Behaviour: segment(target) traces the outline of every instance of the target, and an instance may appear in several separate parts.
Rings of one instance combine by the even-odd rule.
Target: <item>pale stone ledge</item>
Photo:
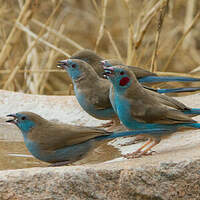
[[[84,199],[140,199],[144,200],[155,199],[200,199],[200,129],[193,131],[187,131],[183,133],[177,133],[166,139],[161,141],[162,142],[153,149],[157,152],[155,155],[134,159],[129,161],[121,159],[121,154],[113,151],[113,157],[111,156],[107,159],[107,163],[91,164],[86,164],[74,166],[70,166],[53,168],[43,167],[15,170],[8,170],[0,171],[0,199]],[[0,124],[0,139],[15,140],[22,140],[21,134],[16,127],[4,123],[5,119],[5,115],[22,111],[30,111],[35,112],[47,119],[52,120],[58,120],[59,122],[68,123],[91,126],[96,126],[101,124],[102,122],[91,117],[81,109],[74,97],[29,95],[21,93],[11,92],[0,90],[0,115],[1,119]],[[109,143],[116,147],[122,154],[133,151],[142,143],[124,147],[118,145],[131,139],[128,138],[121,138]],[[200,94],[177,98],[181,101],[191,107],[200,108]],[[100,150],[107,154],[108,149]],[[200,122],[200,117],[195,118]]]

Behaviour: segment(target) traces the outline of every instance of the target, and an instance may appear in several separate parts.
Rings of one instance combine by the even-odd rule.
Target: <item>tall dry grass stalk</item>
[[[158,54],[158,49],[160,37],[161,31],[162,28],[165,15],[168,8],[169,2],[169,0],[163,2],[166,3],[163,6],[160,10],[160,12],[158,22],[156,35],[155,42],[155,48],[152,56],[152,60],[150,70],[151,72],[155,72],[157,71],[157,67],[156,62],[155,64]]]
[[[139,1],[135,0],[66,0],[53,1],[49,0],[43,1],[17,0],[9,1],[0,0],[0,89],[5,89],[37,94],[73,94],[71,81],[66,74],[61,71],[56,69],[56,64],[58,60],[68,57],[78,50],[86,48],[93,49],[104,58],[116,58],[129,65],[136,65],[155,72],[161,75],[188,75],[188,72],[194,72],[189,75],[195,77],[200,77],[200,42],[199,38],[200,32],[200,13],[198,13],[200,6],[200,2],[195,0],[188,1],[150,0]],[[199,83],[195,83],[190,86],[195,86]],[[179,86],[185,86],[180,83]]]

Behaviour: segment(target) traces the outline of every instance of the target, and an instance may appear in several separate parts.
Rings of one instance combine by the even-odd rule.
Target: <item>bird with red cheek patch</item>
[[[125,126],[129,129],[135,129],[140,130],[147,129],[164,129],[171,130],[170,134],[179,130],[184,130],[184,128],[195,129],[200,129],[200,123],[199,123],[190,117],[200,114],[200,109],[192,109],[186,106],[180,102],[174,99],[151,91],[144,88],[137,80],[134,74],[125,66],[117,66],[105,68],[106,75],[110,81],[113,85],[113,97],[110,101],[114,101],[115,109],[117,113],[119,118]],[[140,148],[133,154],[126,156],[129,157],[134,157],[137,153],[140,156],[144,154],[148,154],[148,151],[157,144],[159,143],[162,138],[169,135],[170,132],[158,134],[151,133],[147,136],[151,139]],[[147,147],[143,152],[142,150],[146,147]],[[146,146],[151,145],[148,147]]]

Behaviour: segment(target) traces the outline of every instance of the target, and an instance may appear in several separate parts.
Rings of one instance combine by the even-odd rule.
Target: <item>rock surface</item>
[[[86,164],[71,166],[53,168],[47,167],[41,167],[25,169],[11,170],[6,170],[0,171],[0,199],[15,199],[19,200],[23,199],[76,199],[124,199],[140,199],[144,200],[155,199],[161,200],[176,199],[200,199],[200,139],[199,130],[187,131],[183,133],[176,133],[159,144],[154,149],[157,153],[151,156],[144,157],[131,160],[123,160],[119,154],[114,152],[116,159],[111,157],[107,159],[107,163],[91,164],[91,161]],[[19,131],[13,126],[4,123],[6,114],[14,113],[20,111],[32,111],[37,113],[50,120],[55,119],[63,122],[94,126],[101,124],[102,122],[94,119],[81,110],[74,97],[28,95],[21,93],[17,93],[4,91],[0,91],[0,117],[2,117],[0,123],[0,139],[13,140],[21,140]],[[134,151],[141,143],[125,147],[118,146],[119,144],[129,140],[129,138],[121,138],[110,143],[123,154]],[[200,108],[200,94],[177,98],[191,107]],[[195,118],[200,122],[200,117]]]
[[[178,158],[179,154],[176,154],[177,158],[175,163],[174,158],[170,162],[171,153],[166,161],[167,154],[162,159],[146,158],[132,160],[109,164],[103,164],[83,166],[48,168],[35,168],[0,172],[0,199],[15,199],[19,200],[34,199],[40,199],[45,200],[54,199],[58,200],[69,199],[86,199],[88,200],[99,199],[103,200],[108,199],[131,200],[129,199],[146,200],[163,200],[186,199],[195,200],[200,199],[200,159],[189,159],[189,160]]]

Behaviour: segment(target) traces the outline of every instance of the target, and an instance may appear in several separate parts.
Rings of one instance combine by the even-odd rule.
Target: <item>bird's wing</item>
[[[148,76],[156,76],[158,75],[154,73],[138,67],[132,66],[127,66],[135,75],[137,79],[142,78]]]
[[[147,93],[151,95],[155,98],[162,104],[166,106],[180,110],[189,110],[190,108],[186,106],[186,105],[171,97],[164,95],[158,93],[153,91],[147,90],[146,91]]]
[[[142,78],[148,76],[156,76],[158,75],[154,73],[139,67],[133,66],[126,66],[120,61],[115,59],[111,59],[107,61],[113,66],[120,65],[126,67],[135,74],[135,75],[137,79]]]
[[[42,148],[48,150],[54,150],[77,144],[88,141],[89,140],[98,136],[107,135],[111,134],[101,129],[92,128],[88,127],[82,127],[69,125],[61,124],[49,123],[46,125],[38,128],[38,131],[37,129],[33,130],[36,131],[41,134],[34,134],[32,140],[38,140],[41,147]],[[29,137],[31,140],[31,136],[29,133]]]
[[[149,123],[168,124],[187,123],[195,123],[196,121],[191,118],[187,115],[186,116],[183,112],[163,106],[158,103],[152,101],[151,103],[144,103],[146,104],[141,103],[136,106],[132,106],[132,110],[131,114],[133,118],[134,119],[141,122]]]

